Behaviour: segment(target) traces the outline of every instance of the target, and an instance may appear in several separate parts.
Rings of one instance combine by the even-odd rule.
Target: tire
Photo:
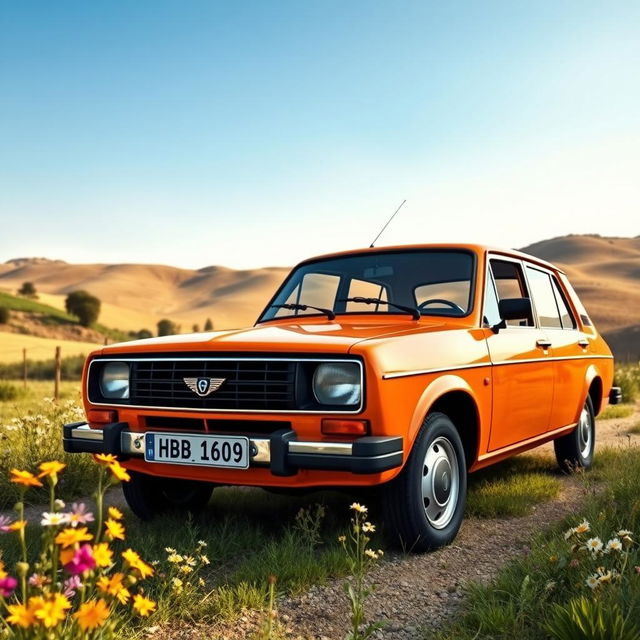
[[[421,427],[405,466],[398,476],[383,487],[383,510],[385,526],[393,541],[407,551],[421,552],[438,548],[451,542],[457,534],[463,518],[467,489],[467,470],[463,446],[459,434],[451,420],[444,414],[436,412],[428,416]]]
[[[124,496],[129,507],[136,516],[143,520],[151,520],[157,515],[173,510],[183,512],[198,513],[206,507],[211,497],[214,485],[209,483],[169,478],[158,478],[130,470],[131,481],[122,483]]]
[[[579,468],[588,469],[592,466],[594,456],[596,431],[594,410],[591,398],[588,396],[582,409],[578,423],[575,429],[570,433],[555,440],[554,445],[555,453],[558,464],[564,472],[569,473]]]

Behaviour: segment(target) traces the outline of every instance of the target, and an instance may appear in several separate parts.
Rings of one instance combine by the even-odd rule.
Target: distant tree
[[[198,324],[194,324],[192,327],[192,332],[195,333],[199,333],[200,331],[199,325]]]
[[[168,319],[161,319],[157,324],[157,336],[165,336],[172,335],[178,333],[178,329],[177,325]]]
[[[136,333],[136,337],[139,339],[145,339],[152,338],[153,336],[152,332],[147,329],[142,329],[137,332]]]
[[[7,324],[10,318],[10,313],[8,308],[4,307],[0,307],[0,324]]]
[[[65,307],[68,313],[77,316],[81,325],[87,327],[97,320],[99,316],[101,305],[100,300],[83,290],[79,290],[70,293],[65,300]]]
[[[37,296],[36,288],[32,282],[24,282],[21,287],[18,291],[18,294],[22,296],[32,298],[36,298]]]
[[[210,318],[207,318],[204,327],[204,332],[213,331],[214,327],[213,323]]]

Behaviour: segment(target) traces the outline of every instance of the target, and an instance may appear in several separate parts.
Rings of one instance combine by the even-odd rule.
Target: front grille
[[[154,360],[150,359],[143,361],[132,361],[130,403],[139,406],[199,409],[244,410],[290,410],[295,408],[295,392],[296,362],[281,360],[256,361],[252,360]],[[225,378],[225,380],[218,389],[206,397],[200,397],[187,386],[183,378],[204,378]]]

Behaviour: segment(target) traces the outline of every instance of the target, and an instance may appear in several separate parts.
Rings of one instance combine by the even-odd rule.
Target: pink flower
[[[34,587],[41,588],[47,584],[48,584],[52,581],[49,578],[41,574],[33,573],[28,580],[28,584]]]
[[[88,511],[86,505],[83,503],[73,503],[71,509],[71,513],[67,514],[69,526],[75,527],[79,524],[84,524],[95,521],[92,513]]]
[[[94,568],[96,564],[93,554],[91,545],[87,544],[84,544],[76,551],[71,561],[64,565],[64,569],[69,573],[73,575],[81,574]]]
[[[17,585],[17,580],[10,576],[6,576],[0,580],[0,595],[6,598],[10,597],[15,589]]]
[[[83,586],[78,575],[74,575],[67,579],[63,583],[63,595],[68,598],[73,598],[77,590]]]
[[[6,533],[10,530],[9,528],[10,523],[11,525],[11,520],[12,519],[7,516],[0,516],[0,533]]]

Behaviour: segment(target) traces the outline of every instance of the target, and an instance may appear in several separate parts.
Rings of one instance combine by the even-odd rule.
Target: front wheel
[[[128,505],[134,514],[143,520],[151,520],[157,515],[171,510],[195,513],[202,511],[210,500],[214,486],[209,483],[169,478],[160,478],[133,471],[130,471],[131,480],[122,484],[124,496]]]
[[[595,417],[591,398],[587,397],[581,412],[577,426],[572,432],[555,440],[554,447],[557,462],[563,471],[570,472],[580,468],[588,469],[592,466],[595,446]]]
[[[383,488],[383,503],[385,523],[395,541],[400,543],[407,550],[418,552],[434,549],[449,543],[455,538],[462,522],[467,490],[467,472],[463,446],[457,429],[446,415],[437,412],[431,414],[425,419],[406,464],[401,473]]]

